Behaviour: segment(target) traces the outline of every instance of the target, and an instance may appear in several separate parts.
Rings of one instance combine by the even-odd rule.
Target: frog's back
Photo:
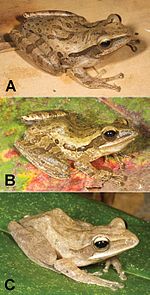
[[[82,139],[90,136],[94,137],[94,133],[96,132],[96,133],[100,132],[101,128],[98,124],[91,122],[82,116],[72,112],[62,111],[64,112],[57,110],[53,112],[51,112],[51,115],[43,120],[37,119],[37,123],[35,123],[35,128],[47,133],[48,132],[52,135],[57,135],[62,138],[67,137],[71,140],[75,138],[80,138]]]
[[[93,25],[87,22],[84,18],[76,16],[69,16],[71,17],[63,16],[56,16],[51,15],[49,16],[42,16],[44,17],[38,16],[33,18],[29,18],[25,19],[23,23],[21,24],[20,29],[26,36],[27,32],[31,32],[40,37],[50,46],[55,50],[59,52],[63,52],[65,54],[63,55],[82,51],[96,44],[97,44],[97,38],[101,33],[101,29],[100,31],[101,26]]]
[[[95,228],[96,227],[91,224],[80,220],[75,220],[73,219],[61,209],[59,208],[55,208],[55,209],[39,214],[32,216],[26,216],[20,220],[19,219],[19,223],[23,225],[24,227],[28,227],[32,226],[32,227],[37,229],[38,230],[42,229],[44,233],[44,228],[46,228],[46,232],[48,228],[49,227],[54,230],[57,234],[61,235],[62,239],[66,240],[73,245],[74,238],[73,240],[74,234],[80,241],[82,235],[88,231]],[[45,227],[45,226],[47,222],[47,226]]]
[[[53,123],[54,129],[52,130],[57,130],[57,134],[58,134],[63,137],[64,136],[68,138],[68,140],[73,142],[75,138],[81,140],[85,140],[83,139],[87,138],[92,136],[93,139],[95,133],[99,133],[99,126],[93,123],[88,122],[85,118],[85,121],[84,118],[76,116],[74,113],[72,116],[65,117],[60,118],[60,120],[58,120],[54,119],[53,122],[51,121],[52,125]]]

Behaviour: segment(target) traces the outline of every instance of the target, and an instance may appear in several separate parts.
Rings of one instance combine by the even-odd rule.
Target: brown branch
[[[106,105],[113,110],[118,113],[122,116],[126,117],[127,119],[131,120],[134,126],[138,127],[138,128],[142,134],[143,134],[147,137],[149,137],[150,135],[150,128],[144,121],[141,115],[141,113],[132,111],[130,111],[124,106],[116,104],[109,98],[105,98],[101,97],[96,99],[100,102]]]

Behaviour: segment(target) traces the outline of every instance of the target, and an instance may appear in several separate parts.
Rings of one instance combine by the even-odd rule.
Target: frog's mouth
[[[131,131],[129,136],[129,132],[125,132],[124,134],[122,133],[120,138],[117,138],[113,141],[111,141],[107,142],[100,147],[99,146],[99,150],[101,150],[106,155],[107,155],[118,152],[119,151],[126,147],[130,142],[134,141],[136,137],[139,134],[135,131],[132,131],[132,134]]]

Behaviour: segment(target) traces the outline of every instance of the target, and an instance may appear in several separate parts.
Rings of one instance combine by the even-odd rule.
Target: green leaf
[[[76,219],[80,219],[97,225],[104,224],[108,224],[114,217],[119,216],[123,218],[127,221],[129,229],[137,235],[140,241],[139,245],[133,249],[127,251],[120,255],[120,260],[125,271],[128,277],[124,289],[117,290],[115,294],[126,294],[135,295],[140,294],[148,295],[150,288],[149,255],[150,233],[148,223],[137,219],[115,209],[113,209],[100,202],[93,201],[83,198],[80,194],[58,193],[8,193],[0,193],[0,259],[1,263],[0,270],[0,294],[7,294],[10,292],[5,289],[5,281],[12,278],[15,282],[15,288],[11,293],[16,295],[20,294],[49,295],[80,295],[84,294],[88,295],[95,294],[93,295],[101,294],[105,295],[110,294],[114,294],[113,290],[93,285],[86,285],[82,283],[78,283],[62,275],[41,267],[37,265],[28,259],[17,245],[10,235],[2,231],[2,229],[7,230],[8,223],[12,220],[17,220],[28,214],[32,215],[53,209],[57,207],[61,208],[72,217]],[[104,278],[116,281],[120,281],[115,271],[111,268],[108,273],[103,275]],[[101,265],[94,265],[84,268],[91,272],[101,270],[103,266]]]

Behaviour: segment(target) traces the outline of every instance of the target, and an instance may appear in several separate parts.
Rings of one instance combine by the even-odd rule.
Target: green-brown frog
[[[106,273],[112,263],[122,281],[127,279],[122,268],[120,261],[116,256],[121,253],[136,246],[139,242],[138,237],[127,229],[124,221],[120,218],[115,218],[107,225],[95,226],[89,223],[79,220],[74,220],[59,208],[57,208],[47,212],[33,216],[26,216],[18,222],[12,221],[9,223],[8,228],[15,241],[27,256],[36,263],[42,266],[59,272],[69,277],[78,282],[97,285],[110,288],[114,290],[119,288],[123,288],[123,284],[113,281],[105,280],[80,269],[79,267],[85,266],[105,261],[106,263],[104,270]]]
[[[85,86],[91,88],[109,88],[120,92],[120,87],[114,84],[112,85],[107,82],[124,77],[122,72],[112,77],[102,78],[101,76],[106,71],[102,70],[95,78],[88,74],[87,69],[95,66],[102,58],[102,56],[107,55],[117,50],[125,45],[129,45],[135,52],[137,48],[136,45],[139,41],[130,29],[122,24],[120,15],[115,14],[111,14],[104,20],[93,22],[89,22],[83,17],[68,11],[51,10],[47,11],[27,12],[23,14],[24,19],[18,27],[13,29],[10,33],[10,37],[16,48],[20,50],[34,62],[37,66],[53,75],[59,75],[66,73]]]
[[[58,110],[51,110],[53,111],[35,112],[22,117],[23,122],[29,125],[31,125],[25,133],[23,139],[16,142],[15,147],[34,165],[45,172],[52,177],[59,178],[67,178],[70,174],[70,164],[68,160],[74,161],[74,167],[80,171],[92,177],[99,182],[99,180],[105,181],[111,177],[112,172],[104,170],[99,170],[94,167],[91,162],[103,156],[106,156],[111,154],[115,154],[120,151],[133,141],[137,135],[137,131],[130,127],[126,119],[117,119],[111,124],[99,124],[90,122],[82,116],[74,113]]]

